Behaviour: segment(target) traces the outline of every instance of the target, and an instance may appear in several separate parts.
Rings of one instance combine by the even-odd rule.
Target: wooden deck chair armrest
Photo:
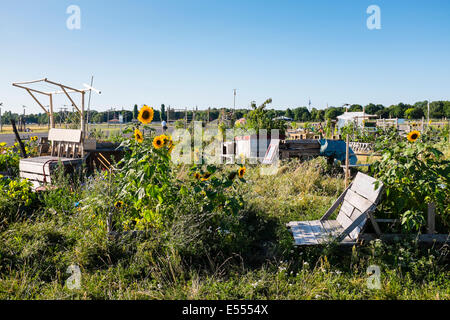
[[[340,242],[346,238],[356,227],[360,225],[362,221],[366,218],[366,214],[362,214],[350,224],[337,238],[337,241]]]
[[[350,184],[339,197],[327,211],[322,217],[320,220],[322,222],[328,219],[334,212],[337,209],[344,199],[347,192],[351,187],[351,184]]]

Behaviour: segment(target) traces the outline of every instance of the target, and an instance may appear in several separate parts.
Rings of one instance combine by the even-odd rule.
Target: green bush
[[[376,147],[382,154],[381,159],[375,162],[372,167],[372,171],[376,178],[383,182],[386,192],[386,198],[382,203],[380,211],[393,218],[401,218],[405,231],[420,231],[426,224],[427,209],[429,204],[434,203],[437,208],[437,215],[442,228],[448,230],[450,226],[450,190],[449,186],[450,174],[450,161],[445,159],[442,152],[435,147],[440,140],[438,132],[429,131],[421,135],[418,131],[412,131],[407,138],[399,137],[395,131],[380,137],[377,141]],[[447,145],[448,140],[443,138]]]

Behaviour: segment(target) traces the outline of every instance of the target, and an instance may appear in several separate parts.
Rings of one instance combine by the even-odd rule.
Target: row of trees
[[[427,101],[422,101],[412,105],[401,103],[387,107],[380,104],[369,104],[365,106],[365,112],[385,119],[392,118],[420,119],[427,116]],[[273,118],[281,116],[285,116],[291,118],[295,121],[324,121],[330,119],[334,119],[346,111],[346,107],[336,107],[332,106],[325,109],[319,109],[313,108],[309,111],[307,107],[288,108],[284,110],[271,109],[267,111],[267,116]],[[120,114],[123,116],[124,122],[129,122],[137,118],[139,110],[138,105],[134,105],[131,111],[127,110],[115,111],[106,111],[100,112],[93,110],[89,112],[89,122],[94,123],[104,123],[114,119],[118,119]],[[450,118],[450,101],[435,101],[430,103],[430,118]],[[208,121],[213,121],[221,117],[222,109],[219,108],[214,108],[207,110],[195,110],[195,118],[193,111],[188,111],[188,115],[190,119]],[[55,123],[70,123],[79,122],[79,117],[77,113],[71,112],[56,112],[55,117]],[[44,113],[37,114],[29,114],[25,116],[25,122],[39,124],[43,125],[48,124],[48,116]],[[159,109],[154,107],[154,121],[167,120],[167,110],[164,104]],[[3,113],[1,119],[2,123],[10,123],[10,119],[18,120],[21,115],[8,111]],[[238,119],[246,116],[250,110],[246,109],[237,109],[234,115],[234,119]],[[170,115],[171,120],[184,119],[186,112],[177,112]],[[363,105],[355,104],[348,107],[348,112],[363,111]],[[225,112],[230,113],[233,109],[226,109]]]
[[[367,114],[376,115],[380,118],[394,118],[417,119],[426,118],[428,113],[428,101],[421,101],[423,102],[418,102],[413,105],[401,103],[387,107],[380,104],[367,104],[364,109]],[[279,114],[293,119],[296,121],[323,121],[329,119],[334,119],[346,111],[346,107],[331,107],[319,110],[313,107],[310,113],[306,107],[301,107],[293,109],[287,109],[283,114]],[[430,103],[430,118],[450,118],[450,101],[435,101]],[[363,111],[363,106],[361,105],[355,104],[348,107],[348,112],[354,112]]]

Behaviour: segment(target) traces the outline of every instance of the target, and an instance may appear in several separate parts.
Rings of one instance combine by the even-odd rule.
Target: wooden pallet
[[[286,140],[280,144],[279,150],[281,159],[287,159],[296,157],[297,158],[310,158],[315,157],[320,155],[320,146],[319,142],[315,139],[302,139],[298,140]]]

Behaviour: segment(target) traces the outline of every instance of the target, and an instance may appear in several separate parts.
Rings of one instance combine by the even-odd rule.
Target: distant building
[[[345,113],[337,117],[337,123],[338,129],[340,129],[349,123],[354,123],[358,125],[358,126],[362,126],[363,122],[363,120],[368,120],[366,119],[377,117],[376,115],[372,115],[362,112],[345,112]]]
[[[273,119],[274,120],[278,120],[289,121],[293,121],[293,119],[288,117],[282,116],[280,116]]]

